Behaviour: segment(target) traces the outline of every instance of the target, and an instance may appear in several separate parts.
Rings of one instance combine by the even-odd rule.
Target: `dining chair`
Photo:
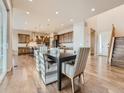
[[[41,52],[39,52],[39,57],[40,65],[41,77],[42,79],[45,84],[46,85],[56,81],[57,79],[57,64],[53,64],[49,66],[48,65],[47,56]]]
[[[40,65],[39,58],[39,53],[41,52],[45,54],[47,53],[47,47],[44,45],[39,48],[34,50],[34,55],[36,63],[36,69],[39,73],[40,72],[39,68],[40,70],[40,66],[39,63]],[[48,61],[51,62],[51,60]]]
[[[39,49],[39,51],[45,54],[48,52],[48,47],[44,45],[42,45]]]
[[[34,55],[36,63],[36,69],[39,73],[39,67],[40,69],[39,64],[39,51],[38,50],[34,50]]]
[[[75,90],[74,85],[74,80],[78,75],[80,77],[82,74],[84,79],[84,72],[86,65],[86,64],[88,57],[90,48],[80,48],[78,54],[77,54],[75,62],[68,62],[62,63],[62,73],[64,74],[71,79],[72,87],[72,92],[74,93]]]
[[[56,56],[60,53],[60,49],[58,48],[50,48],[50,54],[52,54]]]

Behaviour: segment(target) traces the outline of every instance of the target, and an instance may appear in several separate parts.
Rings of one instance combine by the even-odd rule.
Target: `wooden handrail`
[[[112,25],[113,29],[112,30],[110,41],[108,51],[108,55],[107,62],[110,63],[111,61],[112,54],[114,41],[115,33],[115,27],[113,23]]]

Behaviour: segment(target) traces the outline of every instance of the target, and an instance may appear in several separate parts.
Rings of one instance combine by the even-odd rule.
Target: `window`
[[[1,81],[5,75],[7,71],[7,12],[3,2],[3,0],[0,0],[0,83]]]

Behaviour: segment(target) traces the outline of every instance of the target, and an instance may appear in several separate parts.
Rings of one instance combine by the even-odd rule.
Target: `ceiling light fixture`
[[[48,19],[48,22],[50,22],[50,19]]]
[[[31,2],[34,0],[27,0]]]
[[[97,9],[93,8],[91,10],[92,12],[96,12],[94,11]]]
[[[59,14],[58,10],[57,12],[56,10],[56,14]]]
[[[28,15],[31,13],[28,11],[25,13]]]

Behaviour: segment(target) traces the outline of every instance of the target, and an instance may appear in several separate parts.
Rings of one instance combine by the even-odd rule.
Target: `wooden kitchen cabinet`
[[[72,43],[73,41],[73,32],[69,32],[67,33],[66,33],[59,35],[59,43]]]

